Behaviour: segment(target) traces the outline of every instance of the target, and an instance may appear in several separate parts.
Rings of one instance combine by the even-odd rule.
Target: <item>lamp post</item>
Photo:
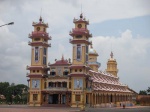
[[[15,22],[11,22],[6,24],[0,26],[0,27],[8,25],[13,25],[14,23]]]

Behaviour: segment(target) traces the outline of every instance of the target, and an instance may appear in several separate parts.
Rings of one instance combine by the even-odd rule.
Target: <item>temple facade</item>
[[[98,53],[93,49],[91,39],[92,35],[88,29],[89,22],[84,18],[81,13],[79,19],[74,19],[73,22],[75,27],[71,30],[69,34],[71,37],[70,42],[72,45],[72,59],[65,59],[63,55],[60,60],[55,60],[53,64],[48,63],[48,47],[52,47],[47,41],[52,39],[47,32],[48,24],[44,23],[40,16],[39,22],[33,22],[34,31],[28,36],[32,41],[28,43],[31,47],[31,65],[26,68],[31,72],[26,74],[29,79],[29,100],[28,102],[29,106],[53,106],[55,105],[62,106],[79,107],[84,108],[85,106],[94,107],[109,107],[125,105],[132,105],[132,92],[128,89],[127,85],[122,84],[119,80],[119,78],[117,75],[118,72],[117,63],[113,56],[113,52],[111,52],[110,57],[107,63],[107,67],[105,71],[99,71],[99,67],[102,65],[97,61]]]

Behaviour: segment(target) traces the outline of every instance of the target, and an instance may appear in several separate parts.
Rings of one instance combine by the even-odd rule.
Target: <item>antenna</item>
[[[42,7],[41,9],[40,16],[42,16]]]
[[[81,4],[81,14],[82,12],[82,2]]]
[[[112,50],[112,41],[111,43],[111,52]]]

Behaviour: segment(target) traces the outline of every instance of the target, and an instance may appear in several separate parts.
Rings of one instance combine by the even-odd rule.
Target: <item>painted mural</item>
[[[74,79],[74,89],[82,89],[83,87],[83,79]]]
[[[40,87],[40,80],[38,79],[34,79],[36,80],[32,80],[32,88],[35,89],[35,88],[39,89]]]

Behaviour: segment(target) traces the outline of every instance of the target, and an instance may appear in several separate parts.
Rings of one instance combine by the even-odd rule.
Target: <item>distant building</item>
[[[29,95],[30,93],[29,102],[29,106],[38,106],[47,105],[51,106],[55,104],[64,105],[72,107],[84,107],[85,105],[95,107],[117,106],[121,106],[123,104],[129,105],[132,101],[132,93],[127,86],[123,84],[119,81],[119,77],[117,75],[118,72],[117,63],[113,56],[113,52],[111,52],[110,59],[108,59],[106,71],[99,71],[98,68],[102,65],[97,61],[98,53],[93,49],[92,44],[89,40],[89,38],[92,38],[92,35],[86,26],[90,24],[81,14],[79,19],[74,19],[75,28],[70,31],[70,35],[73,38],[69,40],[72,45],[72,61],[64,59],[63,55],[61,60],[55,60],[55,63],[47,65],[48,59],[48,49],[51,45],[47,41],[52,39],[47,32],[48,24],[44,23],[40,16],[39,22],[33,22],[34,31],[28,36],[32,41],[28,43],[31,47],[31,66],[27,66],[27,70],[31,70],[27,75],[30,79],[30,84]],[[55,54],[57,55],[58,50]]]

